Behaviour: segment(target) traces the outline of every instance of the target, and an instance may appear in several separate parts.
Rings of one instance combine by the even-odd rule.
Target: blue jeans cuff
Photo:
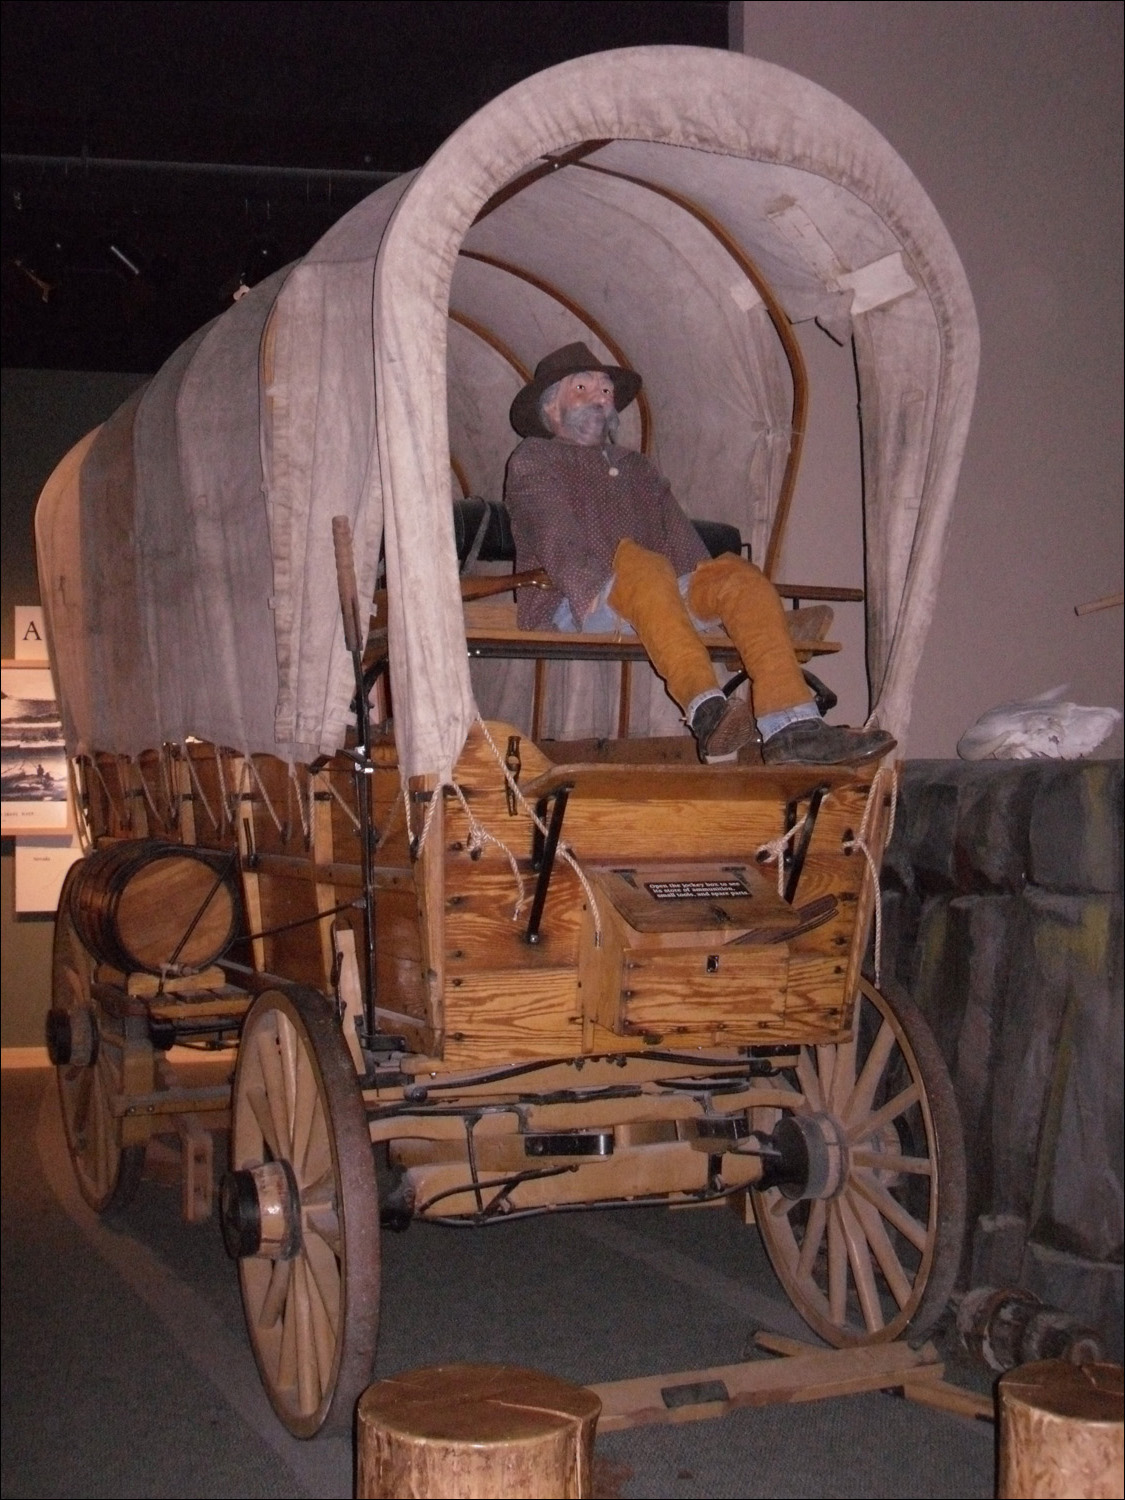
[[[817,720],[821,717],[814,702],[807,702],[759,716],[757,720],[758,729],[763,741],[766,741],[793,723],[809,720]]]

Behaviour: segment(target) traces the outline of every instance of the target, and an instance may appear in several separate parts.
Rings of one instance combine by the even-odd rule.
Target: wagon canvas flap
[[[331,540],[334,515],[351,522],[360,597],[372,598],[385,559],[396,738],[405,772],[448,778],[479,707],[467,664],[450,506],[451,491],[500,499],[505,462],[516,442],[506,409],[544,352],[574,339],[643,373],[646,388],[624,424],[625,441],[648,449],[690,515],[735,523],[763,561],[792,438],[793,394],[776,324],[815,318],[842,340],[854,336],[863,418],[870,674],[878,720],[902,738],[909,722],[910,685],[928,627],[976,379],[978,340],[973,305],[957,255],[933,206],[898,155],[862,117],[820,87],[769,63],[705,48],[645,47],[579,58],[520,83],[469,119],[417,174],[394,181],[351,211],[296,267],[257,287],[168,363],[139,405],[133,438],[135,570],[95,569],[112,547],[85,541],[83,593],[116,587],[144,645],[136,707],[96,685],[105,664],[84,647],[64,646],[77,739],[119,751],[190,734],[300,760],[340,748],[349,724],[352,680],[339,618]],[[613,701],[600,666],[561,670],[557,731],[602,732]],[[521,685],[525,667],[488,667],[477,688],[489,712]],[[663,728],[670,705],[652,678],[635,729]],[[46,601],[56,635],[78,618],[58,599]]]
[[[710,339],[729,349],[715,317],[678,330],[672,304],[689,295],[691,264],[680,251],[679,278],[657,277],[659,308],[643,296],[650,239],[613,232],[629,214],[618,204],[639,194],[624,183],[611,208],[597,209],[598,190],[561,185],[583,170],[581,163],[561,166],[526,190],[542,199],[540,237],[514,195],[471,228],[488,200],[534,163],[587,142],[610,141],[604,164],[638,150],[647,153],[649,175],[661,186],[655,160],[672,162],[670,182],[690,180],[693,199],[742,216],[732,170],[775,210],[760,233],[740,224],[749,252],[791,270],[777,279],[798,310],[848,315],[857,302],[847,276],[899,254],[894,296],[854,314],[862,399],[878,412],[869,464],[879,475],[869,487],[878,564],[872,575],[872,670],[879,719],[901,736],[909,720],[908,682],[931,616],[945,533],[975,388],[978,348],[975,314],[960,262],[937,213],[903,162],[866,120],[821,88],[769,63],[699,49],[641,48],[578,59],[518,85],[467,122],[434,156],[403,198],[382,246],[375,279],[380,461],[388,504],[388,576],[400,599],[416,600],[424,587],[450,583],[453,565],[447,505],[446,321],[456,246],[511,260],[584,307],[597,269],[606,288],[596,314],[645,376],[656,405],[670,369],[679,383],[679,399],[698,422],[730,386],[730,369],[705,359]],[[458,648],[461,621],[437,616],[436,606],[415,632],[403,611],[391,615],[392,668],[408,690],[396,700],[411,769],[449,770],[472,714]],[[586,205],[573,219],[580,251],[604,222],[602,259],[576,252],[559,215],[548,212],[549,194],[578,191]],[[412,549],[395,547],[390,528],[405,506],[412,536],[426,532],[441,539],[425,563]],[[455,649],[440,674],[416,675],[427,645]],[[762,415],[765,426],[784,430],[786,417],[767,394]],[[728,319],[732,276],[710,291]],[[752,532],[756,498],[743,489],[743,530]],[[526,365],[542,355],[528,340],[512,351]],[[799,206],[813,231],[793,237]],[[515,225],[511,250],[504,237],[505,216]],[[668,346],[653,347],[669,324]],[[666,199],[672,218],[685,212]],[[583,160],[599,166],[597,150]]]

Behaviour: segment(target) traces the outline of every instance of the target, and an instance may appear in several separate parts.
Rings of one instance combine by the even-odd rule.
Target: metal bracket
[[[546,836],[536,827],[531,866],[537,871],[537,882],[524,940],[533,945],[540,941],[540,926],[572,784],[564,783],[537,804],[537,813],[540,824],[546,815],[548,803],[553,801]]]

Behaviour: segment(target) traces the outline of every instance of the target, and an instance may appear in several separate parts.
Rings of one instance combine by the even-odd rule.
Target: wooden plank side
[[[583,893],[575,872],[563,862],[556,862],[536,944],[528,944],[525,934],[537,877],[526,860],[519,862],[523,896],[508,862],[473,861],[465,852],[448,855],[445,865],[447,974],[453,976],[485,968],[556,968],[577,964]]]
[[[672,851],[678,859],[706,859],[729,863],[756,863],[758,850],[785,834],[785,801],[710,797],[661,797],[659,785],[646,790],[642,773],[631,795],[623,782],[619,785],[620,799],[570,797],[563,835],[581,861],[625,865],[631,860],[662,860]],[[843,861],[841,845],[845,832],[858,826],[848,807],[828,798],[819,815],[805,871],[815,870],[817,860],[829,854]],[[776,865],[758,866],[767,881],[775,877]],[[820,892],[813,888],[807,897],[802,882],[799,900],[803,902]],[[850,874],[850,860],[846,885],[858,880],[860,871]],[[824,889],[835,889],[835,878]]]
[[[251,817],[254,848],[259,853],[272,853],[307,857],[310,851],[312,830],[309,822],[307,788],[308,772],[303,768],[294,768],[293,773],[285,762],[267,754],[258,754],[244,759],[239,768],[239,797],[240,817]]]
[[[829,1040],[843,1033],[850,1020],[845,987],[847,974],[846,961],[835,954],[826,955],[791,952],[785,1006],[785,1022],[794,1040],[806,1043],[813,1040]]]
[[[378,889],[376,896],[376,984],[379,1005],[422,1020],[428,1019],[426,982],[422,954],[417,897],[412,886],[408,888]],[[433,1038],[427,1031],[425,1039],[412,1033],[408,1040],[426,1049],[433,1046]]]
[[[143,751],[132,764],[134,785],[140,792],[144,804],[149,836],[175,842],[180,842],[178,807],[172,786],[166,749]]]
[[[742,949],[645,952],[631,951],[626,954],[623,973],[622,1020],[626,1029],[658,1030],[667,1035],[714,1026],[720,1040],[752,1039],[764,1023],[784,1018],[789,952],[784,944]]]
[[[191,792],[196,841],[200,846],[213,849],[229,849],[234,841],[234,831],[230,816],[230,780],[223,751],[207,743],[192,743],[185,746],[185,760]]]
[[[329,928],[331,920],[319,916],[315,885],[307,881],[280,877],[273,871],[260,870],[254,878],[257,897],[257,926],[254,931],[267,934],[262,940],[265,969],[297,983],[306,984],[327,993],[330,989],[330,977],[325,968],[320,928]]]
[[[518,798],[509,802],[509,790],[500,758],[511,762],[511,770],[520,788],[545,774],[550,763],[532,740],[515,726],[498,721],[489,721],[486,726],[473,725],[455,768],[455,780],[475,819],[519,856],[529,852],[533,825],[527,810]],[[456,798],[447,795],[448,840],[467,845],[470,832],[469,819]],[[494,848],[486,851],[486,856],[494,858],[498,852]]]
[[[582,1049],[581,1016],[578,1003],[577,974],[573,966],[557,969],[480,971],[451,978],[446,987],[445,1061],[456,1066],[479,1066],[523,1059],[578,1056]]]

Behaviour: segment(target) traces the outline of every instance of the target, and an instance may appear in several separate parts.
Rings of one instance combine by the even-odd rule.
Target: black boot
[[[878,729],[857,729],[847,726],[832,726],[820,719],[803,719],[791,724],[770,737],[762,746],[763,760],[768,764],[788,763],[817,765],[840,764],[857,764],[883,757],[893,749],[897,742],[888,732]]]
[[[734,754],[754,738],[755,728],[753,719],[746,704],[740,699],[717,695],[705,699],[697,707],[689,724],[696,741],[700,758],[704,761]]]

